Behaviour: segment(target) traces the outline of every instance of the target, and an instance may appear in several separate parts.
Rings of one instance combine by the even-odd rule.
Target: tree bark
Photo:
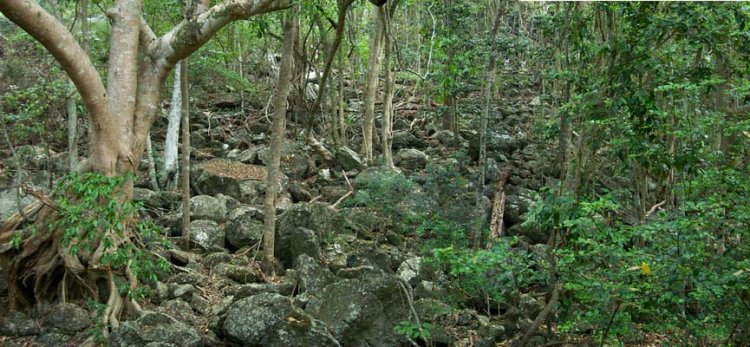
[[[113,9],[107,12],[112,24],[108,75],[106,87],[87,54],[64,25],[33,0],[0,1],[0,12],[27,32],[45,47],[69,76],[81,96],[89,118],[89,139],[90,157],[79,166],[82,172],[96,172],[109,176],[133,174],[139,166],[151,127],[158,114],[160,94],[165,78],[180,60],[184,59],[204,44],[229,22],[290,7],[291,0],[225,0],[202,12],[196,11],[161,37],[157,37],[146,22],[141,12],[142,0],[114,0]],[[115,272],[128,278],[132,287],[138,284],[128,264],[117,269],[106,267],[102,260],[103,255],[127,245],[140,249],[141,244],[135,241],[133,232],[116,233],[111,230],[101,230],[92,242],[94,250],[82,250],[75,254],[60,241],[64,234],[58,230],[37,233],[25,232],[19,250],[7,245],[18,224],[11,230],[0,230],[0,257],[9,271],[11,304],[31,305],[59,297],[54,288],[66,288],[60,274],[71,272],[91,282],[89,288],[99,288],[96,281],[103,280],[108,283],[107,305],[101,321],[116,329],[119,315],[125,303],[114,282]],[[43,207],[39,204],[35,226],[42,230],[47,229],[50,221],[60,218],[52,201],[48,199],[49,203]],[[113,208],[132,198],[132,180],[125,180]],[[208,0],[199,0],[199,7],[208,7]],[[131,302],[131,306],[137,311],[137,303]],[[186,161],[182,169],[189,168]],[[109,245],[104,239],[113,241]],[[96,297],[98,290],[93,290]]]
[[[188,84],[188,58],[184,58],[180,65],[180,87],[182,114],[182,172],[181,179],[182,209],[183,213],[182,220],[182,234],[186,251],[190,249],[190,238],[191,232],[190,217],[191,213],[190,208],[190,200],[191,196],[190,187],[190,119],[189,105]]]
[[[274,252],[276,215],[275,202],[279,187],[279,180],[281,176],[280,166],[281,150],[285,136],[286,114],[286,106],[292,75],[292,64],[293,60],[296,26],[298,21],[289,15],[283,23],[284,36],[279,74],[274,101],[274,110],[271,141],[270,146],[270,164],[268,168],[266,191],[264,199],[264,220],[263,237],[264,261],[267,271],[271,271],[271,276],[275,276],[274,268],[275,260]]]
[[[181,74],[182,68],[175,69],[170,110],[168,118],[168,123],[164,149],[164,162],[162,172],[161,185],[166,191],[175,188],[176,177],[178,168],[178,146],[180,131],[180,125],[183,110],[182,101],[183,100],[181,83],[182,79]]]
[[[388,14],[381,23],[383,30],[384,52],[384,75],[385,93],[383,105],[382,139],[383,166],[390,169],[395,168],[392,155],[393,119],[394,78],[391,69],[391,53],[393,47],[391,27],[390,22],[390,10],[386,12]],[[395,5],[392,3],[388,3],[385,8]]]
[[[373,136],[375,124],[375,98],[376,100],[380,68],[380,58],[382,45],[383,27],[380,23],[384,21],[385,12],[383,8],[377,8],[373,18],[376,27],[376,31],[370,39],[369,49],[368,68],[367,81],[365,93],[365,106],[362,126],[363,132],[362,152],[368,165],[373,162]]]
[[[502,15],[503,7],[502,5],[498,7],[492,32],[489,39],[491,44],[490,54],[487,72],[487,76],[483,98],[483,111],[481,115],[479,134],[480,138],[478,163],[479,173],[479,177],[477,182],[476,203],[476,211],[473,240],[473,249],[478,249],[481,243],[482,231],[485,219],[485,211],[483,203],[486,171],[486,156],[488,120],[494,87],[496,64],[496,54],[497,44],[496,40]]]

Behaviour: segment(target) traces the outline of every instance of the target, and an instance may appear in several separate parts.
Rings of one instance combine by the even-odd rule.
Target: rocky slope
[[[446,273],[429,265],[420,252],[419,240],[407,226],[378,230],[376,217],[354,206],[333,205],[349,192],[349,184],[384,175],[381,168],[366,168],[353,150],[338,150],[334,167],[321,166],[301,143],[287,142],[282,151],[284,177],[278,205],[277,250],[281,266],[279,278],[268,278],[259,267],[263,218],[262,203],[268,154],[264,136],[241,141],[221,136],[222,123],[209,125],[215,118],[197,122],[193,132],[194,143],[204,146],[192,171],[193,195],[191,205],[193,248],[188,252],[175,250],[167,255],[175,265],[172,274],[152,284],[145,316],[128,318],[106,341],[113,346],[199,346],[232,345],[280,347],[297,346],[406,346],[427,343],[438,346],[495,346],[519,336],[545,304],[533,294],[519,298],[520,305],[504,308],[505,313],[477,311],[477,307],[456,308],[445,301],[449,279]],[[487,210],[502,169],[511,168],[505,218],[510,233],[522,235],[532,244],[546,241],[545,237],[517,228],[543,181],[544,151],[528,139],[528,123],[534,108],[530,94],[517,94],[505,99],[502,107],[493,113],[488,141]],[[455,134],[403,120],[397,122],[394,143],[395,162],[404,176],[417,184],[416,191],[431,183],[425,168],[442,166],[459,168],[467,183],[448,193],[446,201],[431,202],[461,223],[472,223],[478,137],[474,129]],[[53,346],[76,345],[95,332],[87,306],[68,303],[39,308],[33,312],[0,312],[0,346]],[[181,234],[179,195],[147,189],[146,178],[135,192],[135,199],[143,202],[149,216],[175,237]],[[45,174],[65,167],[51,164],[65,157],[44,158],[32,147],[24,161],[33,164],[40,185],[49,180]],[[409,338],[393,329],[403,322],[430,322],[430,338]],[[0,218],[15,211],[15,191],[4,190],[0,192]],[[0,299],[7,294],[7,285],[0,276]],[[455,157],[460,151],[469,155]]]

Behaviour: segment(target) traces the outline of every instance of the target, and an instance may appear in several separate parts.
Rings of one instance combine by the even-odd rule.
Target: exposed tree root
[[[113,329],[118,328],[124,307],[133,315],[140,315],[142,310],[139,304],[131,298],[124,298],[118,289],[116,278],[120,277],[126,280],[131,289],[137,289],[138,280],[132,269],[132,260],[122,269],[114,269],[102,261],[103,257],[119,247],[137,240],[126,233],[123,237],[111,231],[100,232],[93,230],[82,231],[78,240],[90,240],[91,247],[82,247],[76,252],[71,252],[71,245],[81,245],[74,241],[67,245],[63,244],[65,230],[50,229],[50,222],[60,217],[55,207],[40,200],[24,208],[25,219],[18,213],[12,216],[2,224],[0,231],[0,264],[7,272],[11,309],[27,308],[39,304],[70,301],[83,301],[90,298],[101,304],[100,298],[106,298],[101,316],[97,316],[98,324]],[[105,338],[108,334],[108,329],[102,329]],[[105,237],[113,242],[102,242]],[[106,291],[102,296],[100,290]]]

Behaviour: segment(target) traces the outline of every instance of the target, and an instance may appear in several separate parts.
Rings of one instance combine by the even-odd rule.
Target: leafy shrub
[[[122,197],[122,186],[129,178],[120,176],[108,177],[98,173],[88,173],[80,174],[73,172],[61,180],[56,187],[57,205],[59,217],[50,223],[50,230],[62,231],[62,245],[68,248],[71,255],[76,255],[83,251],[90,253],[101,245],[104,251],[101,263],[114,269],[124,269],[127,265],[139,280],[156,281],[158,273],[163,273],[169,269],[169,264],[162,258],[156,259],[129,239],[132,234],[142,243],[159,239],[162,246],[168,248],[170,244],[161,237],[161,231],[151,220],[140,220],[138,214],[142,207],[140,204]],[[131,290],[123,283],[121,291],[128,293],[131,298],[141,298],[145,295],[144,288]]]

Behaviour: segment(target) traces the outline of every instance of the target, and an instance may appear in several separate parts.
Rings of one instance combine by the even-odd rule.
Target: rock
[[[414,135],[410,132],[406,131],[396,131],[393,133],[392,146],[392,150],[398,150],[406,148],[416,148],[421,149],[426,147],[426,143]]]
[[[170,298],[189,298],[195,290],[195,287],[191,284],[171,284],[169,287]]]
[[[519,144],[513,136],[503,131],[489,131],[487,138],[487,158],[493,158],[501,162],[508,160],[502,158],[505,156],[510,156],[514,151],[518,149]],[[469,139],[469,150],[468,152],[472,160],[478,160],[479,154],[479,134],[475,131],[471,131]]]
[[[194,220],[209,220],[221,223],[226,220],[227,214],[227,210],[226,201],[207,195],[199,195],[191,197],[190,201],[190,206],[191,218]]]
[[[227,154],[227,158],[233,160],[238,161],[245,164],[255,164],[257,160],[259,148],[253,147],[242,151],[235,149],[231,151]]]
[[[394,158],[394,164],[403,169],[409,171],[416,171],[424,169],[427,163],[428,159],[427,155],[423,152],[417,149],[410,149],[405,149],[399,150]]]
[[[18,208],[16,192],[15,190],[5,190],[0,192],[0,223],[4,222],[7,218],[17,213],[18,213]],[[23,208],[27,206],[36,200],[36,199],[30,196],[25,196],[20,198],[20,207]]]
[[[426,265],[424,265],[421,257],[413,257],[407,259],[403,262],[402,262],[397,271],[397,275],[406,282],[415,285],[420,282],[419,281],[427,279],[429,277]]]
[[[293,142],[286,142],[282,145],[281,152],[281,160],[280,165],[282,172],[292,180],[300,181],[304,179],[306,175],[309,166],[306,153],[301,146]],[[268,147],[262,147],[257,153],[259,161],[265,165],[269,165],[270,151]]]
[[[276,250],[277,250],[277,257],[280,262],[287,267],[291,266],[297,257],[301,255],[306,255],[317,261],[322,260],[322,252],[320,246],[320,242],[316,232],[312,230],[302,227],[297,227],[290,232],[280,231],[278,234]]]
[[[293,202],[306,202],[310,201],[313,197],[311,193],[304,187],[300,184],[296,182],[289,183],[289,190]]]
[[[506,186],[506,205],[504,219],[506,223],[509,227],[523,222],[522,215],[525,214],[534,203],[535,192],[528,189],[511,185]]]
[[[451,147],[456,145],[460,139],[460,138],[457,139],[453,132],[449,130],[441,130],[432,135],[433,139],[434,138],[442,145]]]
[[[71,340],[71,336],[65,334],[53,332],[46,332],[41,335],[37,336],[34,341],[34,346],[44,347],[48,347],[69,346],[68,342]]]
[[[205,256],[203,260],[203,265],[208,269],[210,269],[217,265],[221,263],[229,263],[232,259],[232,255],[225,252],[215,252],[217,253],[212,253]]]
[[[48,314],[44,317],[43,324],[46,327],[54,328],[64,333],[73,334],[83,330],[90,326],[91,322],[88,311],[72,303],[62,303],[53,307]]]
[[[246,346],[283,347],[296,346],[323,347],[339,345],[328,333],[325,324],[316,320],[297,307],[293,306],[290,298],[274,293],[264,293],[236,301],[227,310],[225,318],[221,327],[225,336],[231,340]]]
[[[203,342],[200,334],[192,327],[175,319],[166,314],[154,312],[149,312],[134,321],[126,321],[117,329],[110,334],[109,343],[111,347],[163,346],[175,346],[194,347],[203,346]]]
[[[31,319],[21,312],[15,311],[10,311],[0,316],[0,336],[26,336],[37,335],[42,331],[39,325],[35,320]]]
[[[227,277],[241,284],[262,282],[263,276],[258,266],[254,264],[244,265],[226,264],[222,263],[217,265],[213,268],[213,273]]]
[[[529,318],[534,319],[544,307],[544,304],[529,294],[524,293],[520,295],[519,301],[519,305],[521,310],[522,315]]]
[[[261,241],[263,230],[263,214],[261,210],[257,208],[249,206],[240,206],[229,214],[225,230],[227,243],[236,249],[254,245]]]
[[[283,282],[265,283],[252,283],[244,284],[230,288],[226,292],[226,293],[234,296],[234,301],[264,293],[275,293],[284,296],[291,296],[296,289],[296,283],[289,281],[281,281]]]
[[[332,208],[328,204],[316,202],[304,203],[295,204],[281,214],[277,220],[277,236],[290,233],[298,227],[302,227],[308,229],[313,230],[319,237],[340,231],[347,226],[347,221],[339,212]]]
[[[225,235],[224,231],[215,221],[205,220],[196,220],[191,223],[191,231],[192,241],[203,250],[220,250],[224,248]]]
[[[347,258],[348,256],[345,252],[341,244],[337,243],[329,244],[325,249],[325,258],[330,269],[335,272],[342,269],[347,267]]]
[[[173,299],[175,300],[170,300],[163,303],[160,306],[162,313],[170,316],[181,322],[191,326],[194,326],[196,322],[195,320],[195,316],[190,305],[186,302],[180,299]]]
[[[445,289],[439,284],[435,282],[431,281],[426,281],[422,280],[424,281],[420,281],[414,289],[414,296],[419,299],[424,298],[440,299],[446,295]]]
[[[301,293],[311,293],[315,294],[334,281],[335,277],[328,269],[324,268],[319,264],[319,260],[314,259],[305,254],[301,254],[294,262],[295,277],[299,284]]]
[[[348,147],[345,146],[336,151],[336,161],[345,171],[356,170],[361,170],[366,167],[362,160],[357,153]]]
[[[393,328],[398,322],[409,318],[408,308],[402,300],[403,294],[398,284],[399,279],[392,276],[373,276],[365,280],[345,279],[327,286],[314,297],[308,304],[306,310],[314,317],[323,321],[329,326],[331,334],[344,346],[356,346],[389,347],[399,345],[399,337],[393,332]]]
[[[446,220],[455,222],[459,224],[463,230],[467,231],[473,228],[477,214],[476,201],[476,193],[470,192],[472,193],[464,193],[452,198],[442,207],[441,216]],[[485,217],[489,220],[491,205],[491,201],[486,196],[482,196],[483,212]]]
[[[236,199],[244,203],[251,203],[258,199],[260,192],[259,187],[264,187],[266,182],[267,172],[266,167],[253,165],[244,164],[236,161],[221,159],[214,159],[196,165],[191,175],[193,180],[192,184],[200,195],[216,195],[220,193]],[[285,187],[286,177],[281,180],[283,188]]]
[[[170,199],[169,192],[156,192],[152,190],[144,188],[135,187],[133,190],[133,200],[143,203],[144,207],[148,208],[157,209],[167,209],[172,207],[171,204],[174,199]]]

